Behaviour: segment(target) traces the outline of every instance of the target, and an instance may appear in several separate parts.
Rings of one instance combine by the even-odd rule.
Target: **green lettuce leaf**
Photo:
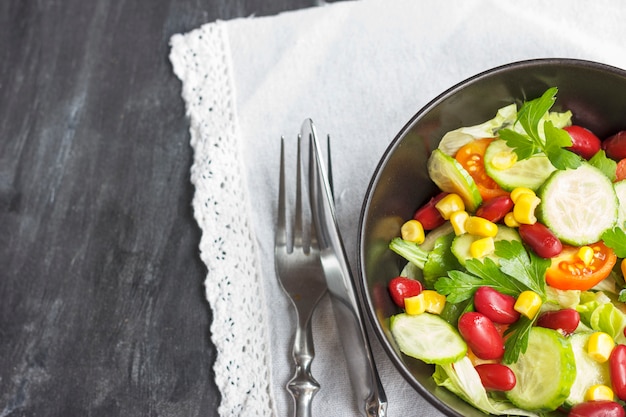
[[[476,139],[496,137],[499,130],[503,128],[511,126],[515,123],[517,116],[517,107],[514,103],[501,108],[497,112],[494,118],[487,121],[481,124],[467,127],[463,127],[446,133],[439,144],[439,149],[447,155],[454,156],[461,147]]]
[[[444,387],[458,396],[468,403],[488,414],[499,415],[513,415],[535,417],[540,415],[535,413],[514,407],[510,402],[502,400],[497,400],[489,396],[482,384],[479,376],[472,364],[469,358],[465,357],[453,364],[437,366],[433,378],[437,385]]]

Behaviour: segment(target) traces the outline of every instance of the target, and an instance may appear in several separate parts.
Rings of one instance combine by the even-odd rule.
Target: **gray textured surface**
[[[241,16],[273,14],[284,10],[316,5],[314,0],[142,0],[138,1],[30,0],[7,0],[0,2],[0,416],[216,416],[220,397],[211,374],[215,353],[209,334],[211,311],[204,298],[203,282],[206,270],[198,255],[199,231],[190,208],[193,189],[188,179],[192,156],[180,88],[168,60],[170,36],[211,21]]]

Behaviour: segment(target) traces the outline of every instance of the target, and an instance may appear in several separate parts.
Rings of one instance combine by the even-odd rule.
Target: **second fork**
[[[295,208],[291,214],[292,220],[288,221],[285,174],[284,137],[281,141],[278,211],[278,219],[275,240],[275,265],[281,286],[289,297],[295,309],[297,322],[293,345],[292,354],[295,365],[295,372],[286,387],[294,399],[294,417],[311,417],[311,401],[321,387],[312,375],[310,369],[314,356],[314,346],[312,336],[311,319],[315,308],[327,289],[317,241],[315,228],[312,224],[310,215],[303,210],[301,138],[298,137],[297,146],[296,185]]]

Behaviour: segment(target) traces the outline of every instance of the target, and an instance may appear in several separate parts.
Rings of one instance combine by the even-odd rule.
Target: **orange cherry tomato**
[[[626,158],[620,160],[617,164],[616,171],[616,175],[615,182],[617,182],[626,179]]]
[[[551,265],[546,272],[546,280],[547,284],[555,288],[563,290],[588,290],[608,276],[616,262],[617,258],[613,250],[602,243],[603,242],[600,242],[589,245],[594,251],[594,255],[589,265],[585,265],[578,255],[579,248],[567,245],[563,245],[563,249],[561,253],[551,259]]]
[[[508,195],[508,193],[504,190],[490,177],[487,174],[484,167],[484,157],[487,146],[495,139],[492,138],[476,139],[462,147],[456,153],[455,158],[472,177],[477,186],[483,201],[486,201],[497,196]]]

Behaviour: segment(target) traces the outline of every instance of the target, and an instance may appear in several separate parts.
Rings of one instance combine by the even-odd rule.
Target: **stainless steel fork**
[[[281,141],[278,211],[278,219],[275,238],[275,267],[282,287],[295,307],[297,322],[293,345],[292,354],[295,365],[295,373],[286,387],[294,399],[294,417],[311,417],[311,404],[314,396],[321,387],[312,375],[310,369],[315,354],[312,335],[311,320],[315,308],[327,289],[317,241],[315,228],[312,224],[309,216],[303,215],[302,169],[300,137],[297,138],[297,160],[295,209],[291,215],[293,220],[288,223],[287,203],[285,177],[284,137]]]

